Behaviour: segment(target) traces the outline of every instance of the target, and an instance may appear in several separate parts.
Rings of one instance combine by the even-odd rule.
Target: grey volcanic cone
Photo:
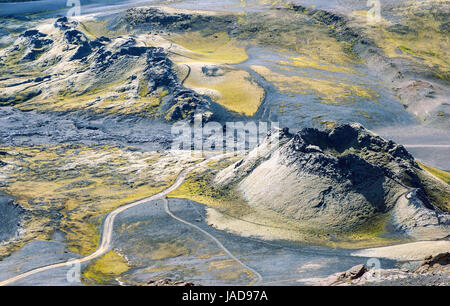
[[[261,145],[242,160],[220,172],[215,179],[216,183],[223,186],[235,186],[249,203],[256,208],[269,209],[296,221],[313,230],[349,230],[363,224],[378,215],[385,215],[389,217],[392,231],[432,238],[447,236],[450,231],[450,217],[448,211],[449,186],[421,169],[411,154],[402,146],[379,137],[357,123],[340,125],[325,131],[309,128],[304,129],[294,135],[289,134],[287,130],[273,132]]]

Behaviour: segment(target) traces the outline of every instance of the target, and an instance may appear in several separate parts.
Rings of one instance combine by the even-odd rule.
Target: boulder
[[[364,264],[360,264],[353,267],[346,271],[344,276],[347,279],[353,280],[358,278],[362,276],[367,270]]]
[[[355,266],[344,272],[340,272],[332,275],[327,278],[319,283],[320,286],[329,286],[344,285],[351,284],[363,276],[368,270],[363,263]]]
[[[170,279],[164,279],[160,280],[156,280],[158,281],[152,280],[148,282],[147,283],[148,286],[195,286],[195,284],[191,282],[177,281],[173,281]]]

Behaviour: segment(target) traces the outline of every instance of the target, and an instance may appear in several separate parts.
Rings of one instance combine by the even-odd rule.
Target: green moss
[[[168,95],[169,93],[170,92],[166,89],[164,89],[160,94],[160,98],[162,99]]]
[[[105,284],[115,280],[119,276],[129,270],[129,266],[125,259],[116,252],[114,251],[110,251],[90,265],[87,268],[83,273],[83,276],[87,282],[94,282],[100,284]]]
[[[203,171],[193,172],[187,176],[185,183],[177,189],[172,192],[168,195],[170,197],[187,198],[206,205],[216,206],[221,202],[232,202],[238,200],[238,198],[234,193],[232,187],[228,186],[224,188],[220,187],[213,183],[214,177],[220,170],[226,168],[235,161],[231,161],[225,160],[218,163],[209,163],[208,168]]]
[[[22,110],[59,111],[65,111],[88,110],[94,113],[125,114],[137,114],[140,116],[154,117],[157,113],[159,107],[162,101],[162,97],[168,94],[167,90],[163,88],[159,88],[153,92],[149,89],[145,80],[141,81],[138,88],[138,99],[129,99],[124,92],[117,92],[117,88],[123,85],[124,80],[117,80],[117,81],[91,86],[82,90],[75,90],[69,87],[64,87],[52,96],[45,99],[29,99],[17,106]]]
[[[319,122],[327,128],[327,129],[331,129],[337,126],[337,123],[331,121],[323,120]]]
[[[362,240],[373,239],[378,237],[381,235],[386,233],[386,227],[391,217],[390,214],[381,214],[374,217],[370,220],[352,230],[351,232],[345,235],[353,241],[351,242],[357,242]]]
[[[231,70],[226,72],[223,76],[217,77],[204,78],[202,73],[198,67],[195,67],[186,81],[185,86],[194,90],[200,91],[205,89],[209,89],[214,93],[208,94],[214,101],[228,109],[237,113],[242,113],[248,116],[253,116],[257,111],[265,95],[264,89],[259,86],[251,77],[251,76],[247,71],[239,70]]]
[[[420,179],[424,187],[425,192],[427,196],[433,204],[442,210],[446,212],[450,212],[450,189],[446,186],[441,186],[436,182],[436,178],[440,180],[444,183],[449,184],[450,180],[450,175],[449,173],[423,164],[419,162],[418,163],[423,170],[418,169],[416,172]],[[424,169],[428,174],[423,172]]]
[[[19,49],[9,54],[8,55],[3,61],[3,62],[7,68],[10,67],[16,66],[20,59],[24,56],[25,52],[25,48],[21,47],[19,47]]]
[[[22,103],[32,99],[33,98],[41,94],[41,90],[36,90],[32,89],[30,90],[26,90],[18,92],[10,96],[0,96],[0,105],[14,105]]]
[[[113,30],[108,28],[108,24],[109,20],[107,18],[103,20],[87,20],[80,23],[82,31],[93,39],[103,36],[113,38],[111,37],[116,37],[122,35],[126,35],[131,34],[129,29],[125,29],[121,26]]]
[[[381,213],[376,213],[365,222],[350,229],[342,231],[338,231],[329,234],[336,240],[329,244],[336,247],[351,248],[353,249],[358,248],[362,248],[373,247],[385,245],[395,244],[408,241],[409,239],[402,235],[391,233],[388,228],[392,218],[392,211]]]
[[[434,176],[440,179],[445,182],[445,183],[450,184],[450,173],[439,169],[428,166],[425,165],[419,162],[418,163],[422,168],[430,173]]]
[[[141,79],[139,82],[138,96],[139,95],[141,97],[147,97],[151,92],[152,91],[148,88],[147,81],[145,79]]]
[[[359,110],[358,109],[358,113],[359,113],[364,117],[368,119],[372,119],[372,116],[368,115],[365,111]]]
[[[403,52],[408,53],[414,56],[419,57],[420,57],[420,55],[416,53],[411,49],[405,46],[399,46],[399,49]]]

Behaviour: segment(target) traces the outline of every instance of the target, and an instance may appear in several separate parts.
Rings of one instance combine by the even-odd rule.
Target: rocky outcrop
[[[279,131],[272,135],[258,148],[242,160],[220,172],[215,179],[216,184],[223,186],[235,186],[249,203],[256,208],[272,210],[309,228],[316,230],[349,230],[370,220],[375,216],[388,214],[395,208],[394,217],[390,217],[391,226],[395,232],[409,233],[413,231],[425,235],[436,233],[442,238],[450,225],[448,213],[441,212],[430,201],[418,173],[422,171],[410,153],[402,146],[379,137],[357,123],[340,125],[325,131],[307,128],[293,135],[285,131]],[[276,146],[269,150],[267,144],[274,141],[274,135],[278,142]],[[448,186],[436,184],[445,192],[449,193]]]
[[[18,40],[19,42],[13,47],[15,51],[21,51],[23,54],[21,61],[33,61],[37,59],[41,54],[48,50],[49,46],[53,43],[53,40],[49,39],[46,34],[42,33],[37,30],[27,30],[20,36]]]
[[[131,35],[112,39],[105,37],[90,39],[81,29],[76,21],[70,21],[65,17],[57,19],[53,25],[54,29],[47,34],[36,30],[28,30],[21,35],[14,45],[0,53],[0,62],[8,62],[24,53],[23,57],[11,63],[34,71],[34,78],[25,81],[21,78],[1,79],[5,84],[0,83],[9,89],[0,93],[0,102],[4,105],[14,105],[38,99],[54,101],[74,97],[79,100],[100,88],[111,88],[102,95],[100,94],[86,105],[90,106],[97,105],[113,97],[123,104],[139,103],[139,101],[153,97],[161,100],[160,105],[155,105],[151,112],[154,117],[162,117],[172,121],[184,120],[193,121],[194,115],[200,112],[207,121],[211,116],[210,99],[197,94],[193,91],[183,87],[174,68],[174,65],[163,48],[146,46]],[[24,85],[34,83],[30,90]],[[164,97],[159,96],[165,91]]]
[[[176,12],[168,13],[170,12],[165,12],[160,9],[156,8],[134,8],[127,10],[124,18],[130,25],[135,26],[142,24],[153,24],[160,27],[166,27],[176,23],[186,24],[190,19],[190,15]],[[183,26],[180,27],[183,28]]]
[[[324,280],[319,283],[320,286],[334,286],[338,285],[351,284],[356,280],[362,277],[368,270],[363,263],[355,266],[344,272],[337,273],[330,276]]]
[[[416,273],[426,273],[432,270],[434,271],[438,270],[442,270],[445,266],[447,269],[450,264],[450,252],[445,252],[447,253],[442,253],[434,256],[430,256],[426,257],[419,267],[418,267],[413,271]]]
[[[335,286],[388,285],[401,285],[432,286],[443,285],[447,287],[450,283],[448,276],[450,269],[450,252],[439,254],[435,256],[429,256],[416,268],[412,271],[405,269],[382,269],[368,268],[363,264],[355,266],[344,272],[340,272],[332,275],[320,281],[317,285],[322,286]]]
[[[134,28],[141,28],[146,30],[161,31],[175,31],[198,30],[206,27],[211,30],[224,31],[224,30],[229,31],[229,27],[237,21],[237,16],[230,14],[217,14],[199,13],[191,12],[187,13],[164,9],[164,8],[149,7],[147,8],[132,8],[126,11],[125,15],[116,23],[119,24],[123,23]]]

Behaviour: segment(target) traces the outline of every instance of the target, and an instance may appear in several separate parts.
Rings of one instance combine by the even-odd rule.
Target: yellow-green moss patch
[[[159,260],[181,256],[188,256],[189,254],[189,250],[184,246],[180,244],[176,243],[165,242],[163,243],[158,243],[155,250],[151,252],[151,258],[155,260]]]
[[[122,274],[128,271],[130,267],[129,266],[125,259],[113,250],[107,253],[102,257],[96,260],[91,264],[86,269],[83,274],[84,278],[88,281],[93,281],[100,284],[109,282],[115,279]]]
[[[332,104],[339,104],[352,102],[356,102],[360,99],[373,100],[377,100],[380,95],[373,90],[360,85],[343,82],[342,80],[338,80],[301,76],[288,76],[280,73],[274,72],[263,66],[254,65],[250,67],[267,80],[275,84],[280,91],[284,93],[311,94],[318,96],[321,102]]]
[[[191,73],[185,83],[186,87],[193,89],[202,94],[208,95],[216,102],[228,109],[232,111],[250,116],[254,115],[257,111],[264,97],[264,89],[259,86],[251,77],[247,71],[229,69],[224,67],[225,73],[219,76],[206,76],[202,73],[200,65],[192,65]]]
[[[205,35],[200,32],[186,32],[181,34],[177,34],[170,36],[169,40],[185,48],[187,52],[183,54],[185,57],[194,61],[230,64],[236,64],[245,61],[248,57],[244,46],[240,46],[237,40],[231,37],[226,33],[218,33]]]
[[[445,182],[445,183],[450,184],[450,173],[442,170],[425,165],[419,162],[418,163],[422,168],[430,173],[434,176],[440,179]]]
[[[8,163],[8,167],[4,168],[7,185],[0,190],[16,197],[18,203],[32,212],[43,210],[57,212],[60,217],[57,228],[66,233],[67,242],[71,251],[85,255],[93,252],[97,247],[99,239],[99,229],[103,215],[118,207],[152,195],[168,187],[187,165],[198,159],[184,153],[147,153],[125,150],[118,147],[105,145],[92,146],[80,145],[57,145],[55,146],[11,147],[0,146],[0,150],[9,153],[2,159]],[[25,223],[26,234],[16,245],[35,239],[49,239],[55,228],[51,221],[52,215],[36,214]],[[0,246],[0,254],[7,254],[8,246]]]

